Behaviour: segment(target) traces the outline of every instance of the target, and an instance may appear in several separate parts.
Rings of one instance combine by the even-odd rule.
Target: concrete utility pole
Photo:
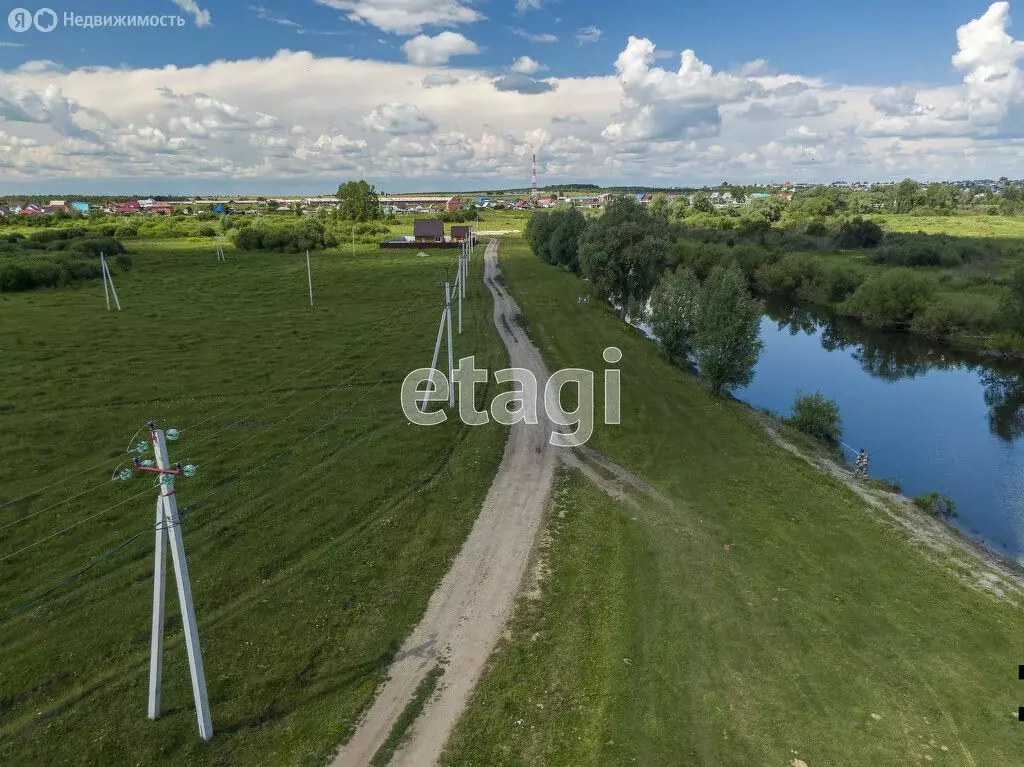
[[[438,333],[436,340],[428,378],[426,391],[420,409],[425,412],[428,400],[429,394],[433,389],[433,376],[438,360],[439,352],[446,323],[446,319],[449,314],[449,307],[446,301],[445,307],[442,310]]]
[[[121,308],[112,277],[104,255],[101,251],[100,257],[101,263],[101,269],[104,281],[105,295],[107,291],[107,282],[109,281],[110,290],[113,295],[118,312]],[[110,309],[109,296],[107,296],[107,304],[108,312]]]
[[[150,719],[159,719],[160,709],[165,603],[166,547],[169,538],[185,638],[200,737],[205,742],[213,738],[213,730],[194,607],[174,489],[174,477],[188,474],[194,467],[171,466],[168,456],[165,431],[156,429],[155,422],[149,422],[150,436],[156,460],[156,468],[147,468],[137,461],[136,468],[157,473],[160,480],[160,492],[156,504],[156,532],[149,700],[148,714]]]
[[[451,294],[449,284],[446,280],[445,287],[446,307],[447,329],[448,352],[449,372],[449,407],[453,409],[455,405],[453,353],[452,336],[451,313]]]
[[[313,307],[313,293],[311,277],[311,272],[309,251],[307,249],[306,253],[307,269],[307,274],[309,286],[309,294],[310,306]]]
[[[224,254],[221,242],[221,236],[219,232],[216,236],[216,254],[218,262],[225,262],[226,258]]]

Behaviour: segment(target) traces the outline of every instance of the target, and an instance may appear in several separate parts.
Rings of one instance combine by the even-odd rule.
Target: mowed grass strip
[[[408,371],[429,364],[441,311],[444,278],[454,276],[455,251],[385,251],[368,247],[311,254],[315,305],[309,306],[305,256],[227,252],[227,263],[216,264],[213,250],[187,241],[133,241],[134,269],[114,275],[124,312],[106,312],[100,282],[0,297],[0,468],[0,615],[154,524],[152,477],[112,484],[110,474],[148,418],[184,431],[169,447],[172,460],[199,464],[198,476],[177,481],[179,508],[190,508],[183,526],[216,737],[208,744],[199,742],[173,578],[169,583],[162,719],[146,720],[153,540],[148,534],[32,608],[0,622],[0,764],[316,765],[324,763],[366,706],[397,648],[421,615],[476,517],[502,454],[506,431],[496,425],[470,429],[452,421],[431,429],[411,426],[400,410],[399,391]],[[454,333],[456,355],[475,354],[481,365],[505,367],[508,359],[491,321],[492,298],[481,283],[482,258],[476,258],[463,308],[463,334]],[[101,466],[21,501],[10,501],[102,462]],[[12,557],[13,553],[99,512],[98,517]],[[479,408],[496,392],[479,387]]]
[[[1016,717],[1022,694],[1016,672],[1024,629],[1020,608],[964,586],[939,565],[932,564],[845,488],[772,443],[748,408],[713,397],[701,385],[665,364],[656,348],[598,303],[577,304],[587,284],[536,259],[521,240],[505,240],[500,254],[504,276],[550,368],[581,367],[601,371],[604,347],[622,348],[622,425],[605,427],[600,409],[592,447],[642,476],[673,502],[666,508],[638,495],[641,512],[611,501],[574,474],[562,478],[551,513],[550,571],[539,601],[523,601],[442,760],[443,765],[791,765],[796,758],[811,766],[845,764],[897,765],[930,763],[958,765],[1019,764],[1023,735]]]

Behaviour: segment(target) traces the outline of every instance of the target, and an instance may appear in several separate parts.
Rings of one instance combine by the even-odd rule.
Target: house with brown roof
[[[414,223],[413,237],[415,242],[420,243],[443,243],[445,238],[444,231],[444,222],[439,219],[416,219]]]
[[[463,242],[468,240],[470,236],[470,227],[461,225],[452,225],[450,232],[450,237],[452,242]]]

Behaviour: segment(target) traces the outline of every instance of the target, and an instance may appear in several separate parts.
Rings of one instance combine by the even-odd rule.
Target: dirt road
[[[359,728],[333,762],[334,767],[365,767],[388,736],[391,728],[427,672],[443,659],[447,663],[438,689],[414,725],[407,740],[390,764],[423,767],[435,764],[447,738],[462,711],[505,624],[518,593],[551,490],[558,449],[548,443],[552,426],[540,408],[538,425],[517,424],[511,428],[504,455],[481,512],[452,567],[430,599],[426,613],[397,656],[389,672],[389,677]],[[509,352],[512,367],[529,368],[537,378],[540,393],[549,377],[539,353],[515,321],[516,306],[500,282],[497,254],[498,240],[491,239],[485,251],[485,283],[494,297],[493,321]]]

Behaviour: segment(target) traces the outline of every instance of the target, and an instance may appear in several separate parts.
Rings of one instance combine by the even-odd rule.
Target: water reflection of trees
[[[921,336],[869,328],[858,322],[783,301],[770,300],[765,308],[767,316],[777,323],[779,330],[787,330],[791,335],[819,333],[822,347],[828,351],[848,351],[866,373],[881,380],[894,381],[916,377],[932,370],[960,367],[978,372],[988,413],[990,431],[1007,442],[1024,437],[1024,366],[1018,363],[950,349],[936,344]]]
[[[990,369],[981,371],[980,378],[984,388],[984,399],[987,406],[990,429],[992,433],[1009,443],[1024,436],[1024,381],[1018,373],[1003,373]]]

